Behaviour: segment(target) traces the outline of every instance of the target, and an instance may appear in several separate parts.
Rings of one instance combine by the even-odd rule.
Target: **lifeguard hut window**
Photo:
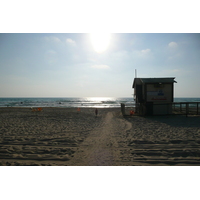
[[[155,85],[154,83],[154,87],[157,88],[164,88],[165,84],[160,83],[156,83]]]

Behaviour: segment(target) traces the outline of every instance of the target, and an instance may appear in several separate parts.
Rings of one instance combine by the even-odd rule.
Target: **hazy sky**
[[[17,34],[13,33],[10,34],[0,33],[0,97],[96,97],[100,96],[115,97],[132,97],[133,92],[132,85],[135,74],[135,69],[137,69],[137,77],[176,77],[175,92],[175,97],[200,97],[200,34],[188,34],[178,33],[167,34],[159,33],[145,34],[134,33],[128,34],[124,33],[102,34],[83,34],[79,33],[59,34],[41,34],[21,33]]]

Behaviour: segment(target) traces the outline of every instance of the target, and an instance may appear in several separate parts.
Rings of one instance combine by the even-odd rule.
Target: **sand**
[[[200,165],[200,116],[159,116],[143,117],[137,116],[127,117],[123,117],[119,108],[108,108],[98,109],[98,116],[96,117],[94,108],[83,108],[79,111],[75,108],[45,108],[41,111],[34,112],[29,108],[0,108],[0,165],[5,166],[51,166],[130,166],[185,165]]]

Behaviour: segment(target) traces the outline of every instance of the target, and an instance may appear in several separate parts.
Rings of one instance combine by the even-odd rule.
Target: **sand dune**
[[[200,116],[177,116],[145,117],[134,116],[130,118],[124,118],[121,114],[119,108],[107,109],[99,109],[99,116],[95,116],[94,109],[90,108],[82,108],[80,112],[75,108],[45,108],[40,112],[33,112],[28,108],[0,108],[0,165],[25,165],[82,166],[102,166],[163,165],[200,165]]]

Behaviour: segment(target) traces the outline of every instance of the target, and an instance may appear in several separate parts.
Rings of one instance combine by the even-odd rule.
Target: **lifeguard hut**
[[[174,83],[176,83],[174,76],[169,78],[135,78],[133,82],[132,88],[134,88],[134,97],[136,104],[136,112],[142,115],[162,115],[171,114],[172,112],[172,104],[174,100]]]

